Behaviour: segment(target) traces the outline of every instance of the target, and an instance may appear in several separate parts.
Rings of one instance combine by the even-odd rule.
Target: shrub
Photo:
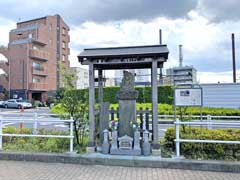
[[[7,151],[22,151],[43,152],[65,152],[69,151],[69,139],[57,138],[44,138],[24,137],[3,137],[3,149]],[[25,128],[20,129],[13,127],[7,127],[3,129],[4,134],[5,133],[12,134],[32,134],[34,130]],[[43,134],[62,135],[68,135],[68,133],[60,131],[49,130],[43,129],[39,129],[39,134]]]
[[[206,159],[210,159],[235,160],[240,160],[240,145],[232,144],[224,144],[204,143],[181,143],[181,154],[188,158],[199,159],[197,158]],[[180,138],[185,139],[193,139],[214,140],[237,141],[240,141],[240,130],[238,129],[217,129],[211,130],[204,128],[200,129],[202,128],[185,127],[185,132],[184,134],[182,127],[180,130]],[[164,141],[165,147],[169,150],[174,152],[175,150],[175,141],[174,143],[175,135],[175,128],[168,128],[165,134]]]

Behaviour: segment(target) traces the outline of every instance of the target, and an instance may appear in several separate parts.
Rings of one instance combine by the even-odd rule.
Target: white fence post
[[[71,120],[70,125],[70,137],[71,135],[70,140],[70,152],[73,152],[73,117],[71,117],[70,120]]]
[[[0,116],[0,152],[2,149],[2,132],[3,134],[2,129],[2,116]]]
[[[211,115],[207,115],[207,120],[208,124],[207,128],[208,126],[208,129],[212,129],[212,119]]]
[[[33,133],[34,134],[38,134],[37,126],[38,120],[38,115],[35,111],[34,116],[34,122],[33,127],[34,125],[33,130],[34,128]]]
[[[179,138],[180,140],[179,136],[180,138],[179,133],[180,126],[179,122],[180,122],[178,118],[176,120],[176,141],[175,139],[176,145],[176,157],[179,158],[180,158],[180,143]]]

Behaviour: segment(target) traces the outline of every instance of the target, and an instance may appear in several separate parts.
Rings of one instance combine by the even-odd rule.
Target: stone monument
[[[127,71],[124,71],[123,74],[124,76],[122,80],[120,90],[117,94],[117,97],[119,101],[119,126],[118,133],[120,137],[126,135],[133,137],[134,135],[134,131],[132,127],[136,120],[136,100],[138,96],[138,90],[137,92],[134,88],[134,75],[131,73]]]
[[[110,152],[110,154],[127,155],[141,155],[140,140],[140,134],[137,127],[132,127],[137,124],[136,121],[136,100],[138,96],[138,92],[134,89],[134,75],[128,71],[124,71],[124,76],[122,80],[120,90],[117,94],[117,97],[119,101],[119,117],[118,130],[114,130],[112,134],[112,142]]]

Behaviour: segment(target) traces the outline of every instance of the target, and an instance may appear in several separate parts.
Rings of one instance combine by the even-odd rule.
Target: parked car
[[[32,108],[32,104],[28,102],[22,101],[24,100],[16,99],[10,99],[6,101],[5,101],[3,105],[5,108],[17,108],[19,109],[23,107],[24,108]]]
[[[0,107],[4,107],[4,105],[5,101],[0,101]]]

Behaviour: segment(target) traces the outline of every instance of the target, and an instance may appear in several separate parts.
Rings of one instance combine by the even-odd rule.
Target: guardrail
[[[69,146],[70,153],[71,152],[73,152],[73,141],[74,137],[73,132],[73,123],[74,121],[72,117],[68,120],[54,119],[55,118],[47,119],[39,119],[37,113],[34,113],[34,117],[32,118],[22,117],[13,117],[5,119],[1,114],[0,117],[0,150],[2,150],[3,143],[2,138],[3,137],[34,137],[53,138],[66,138],[70,139]],[[63,123],[70,123],[70,129],[69,135],[52,135],[48,134],[46,135],[38,134],[37,128],[37,124],[42,122],[46,122]],[[11,134],[3,133],[3,122],[16,122],[20,123],[27,122],[32,122],[33,124],[33,134]],[[46,113],[45,115],[47,115]]]
[[[176,144],[176,158],[180,158],[180,143],[182,142],[191,143],[195,142],[196,143],[211,143],[228,144],[240,144],[240,141],[233,141],[215,140],[208,140],[190,139],[181,139],[180,136],[180,126],[183,125],[196,125],[201,126],[206,125],[206,126],[210,123],[208,122],[183,122],[178,120],[180,119],[177,119],[174,123],[176,126],[176,139],[174,140]],[[240,122],[213,122],[210,124],[215,125],[224,125],[224,127],[232,127],[232,126],[236,127],[236,126],[240,127]]]

